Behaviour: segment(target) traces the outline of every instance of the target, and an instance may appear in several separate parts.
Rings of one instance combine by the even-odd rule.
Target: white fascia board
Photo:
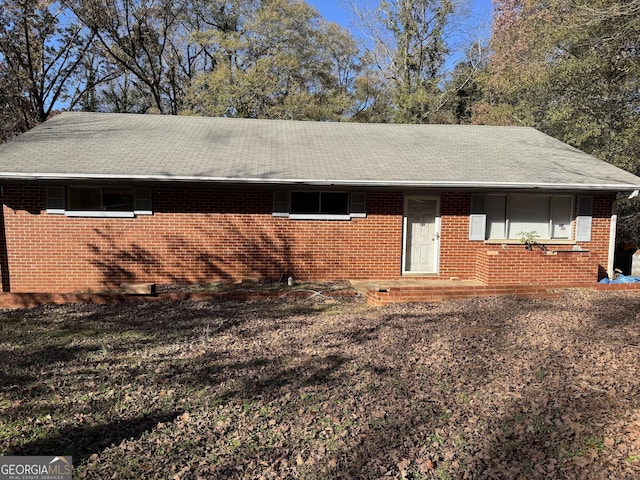
[[[577,183],[480,182],[470,181],[426,181],[382,180],[346,180],[324,179],[290,179],[250,177],[245,178],[201,176],[165,175],[133,175],[111,174],[77,174],[0,172],[0,180],[37,181],[103,181],[110,180],[148,182],[182,182],[235,184],[294,185],[364,187],[439,188],[456,188],[477,189],[482,190],[495,189],[560,190],[594,190],[618,192],[627,191],[632,191],[640,189],[640,184],[635,185],[626,183],[619,184]]]

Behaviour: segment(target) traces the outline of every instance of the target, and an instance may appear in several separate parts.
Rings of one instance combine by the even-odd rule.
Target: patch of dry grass
[[[373,309],[356,302],[273,301],[253,303],[163,302],[135,305],[75,305],[0,312],[0,345],[3,373],[0,382],[0,454],[72,454],[79,478],[413,478],[637,478],[640,474],[640,298],[635,294],[571,293],[557,300],[525,300],[497,298]]]

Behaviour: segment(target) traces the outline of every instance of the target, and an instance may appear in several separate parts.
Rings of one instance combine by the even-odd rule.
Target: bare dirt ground
[[[355,300],[286,300],[250,303],[176,302],[118,305],[69,305],[0,312],[0,454],[72,454],[77,477],[119,479],[144,478],[265,478],[550,479],[640,478],[640,296],[636,293],[571,293],[556,300],[520,300],[512,298],[485,298],[467,301],[371,308]]]

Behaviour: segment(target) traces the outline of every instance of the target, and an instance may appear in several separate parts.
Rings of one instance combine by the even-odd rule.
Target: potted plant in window
[[[535,231],[531,231],[529,232],[519,232],[518,234],[520,237],[520,242],[524,244],[527,251],[533,251],[535,247],[539,249],[543,252],[547,252],[547,247],[543,244],[538,242],[539,237],[540,238],[539,234]]]

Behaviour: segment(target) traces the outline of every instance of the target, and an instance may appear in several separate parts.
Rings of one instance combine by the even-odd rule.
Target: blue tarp
[[[617,279],[611,280],[608,278],[603,278],[603,279],[599,281],[599,283],[603,284],[614,283],[612,284],[633,283],[640,283],[640,277],[634,276],[629,276],[621,275],[616,278]]]

